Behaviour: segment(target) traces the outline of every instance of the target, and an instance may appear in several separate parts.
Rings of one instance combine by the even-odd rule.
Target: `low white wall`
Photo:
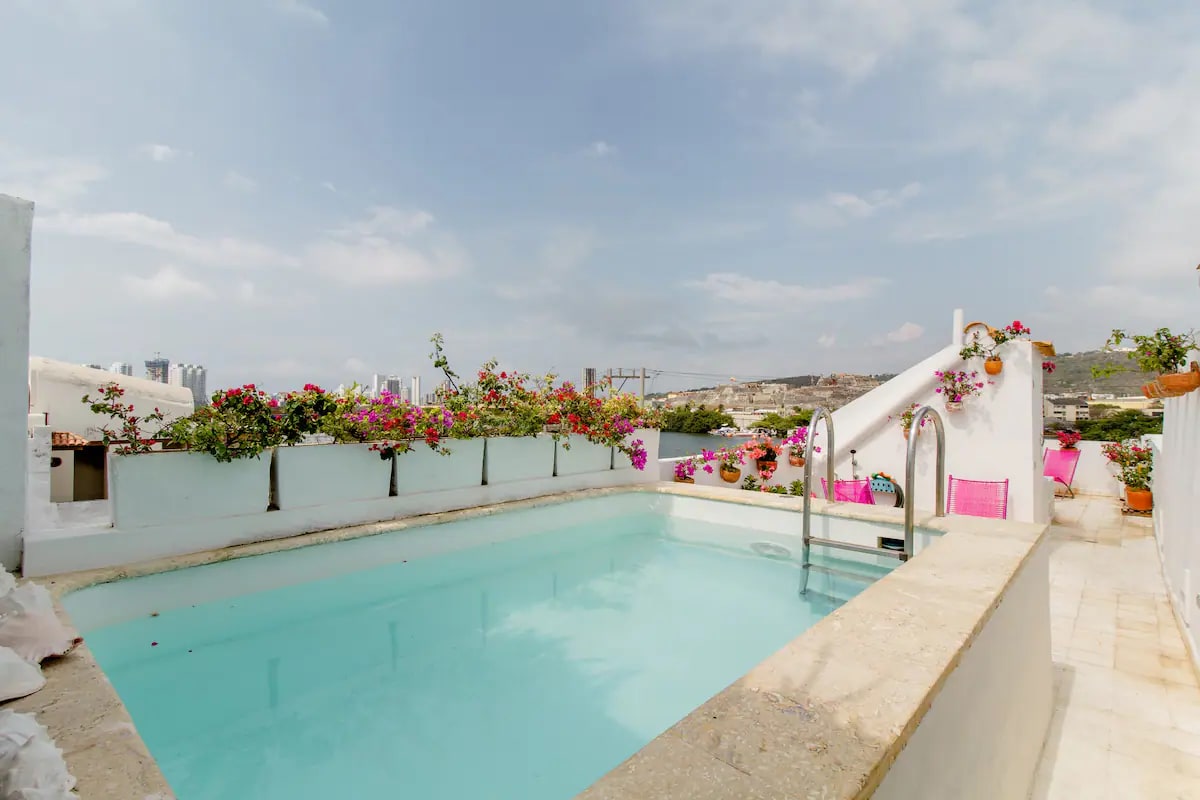
[[[977,481],[1009,480],[1008,519],[1025,522],[1049,522],[1042,470],[1042,358],[1027,341],[1015,341],[1001,348],[1005,368],[979,396],[967,400],[961,412],[947,412],[936,390],[935,370],[977,369],[985,381],[982,363],[965,364],[958,356],[959,346],[952,344],[833,413],[837,449],[835,471],[838,479],[863,478],[881,470],[903,484],[907,443],[899,426],[898,415],[912,403],[928,404],[939,412],[946,427],[946,474]],[[935,504],[936,458],[935,437],[931,423],[919,436],[915,487],[905,487],[908,502],[915,500],[917,509],[932,510]],[[828,451],[824,423],[819,423],[817,443],[824,451],[814,459],[812,474],[817,490]],[[785,485],[803,476],[803,469],[790,467],[784,460],[770,483]],[[696,472],[696,484],[725,485],[718,475]],[[662,480],[671,480],[676,459],[665,459],[659,467]],[[753,474],[754,466],[747,463],[742,475]]]
[[[1200,490],[1200,391],[1194,391],[1182,397],[1164,400],[1164,429],[1162,437],[1148,437],[1155,452],[1153,479],[1155,533],[1172,604],[1195,661],[1200,666],[1200,585]]]
[[[1027,800],[1054,707],[1049,614],[1049,549],[1044,541],[1026,562],[1003,595],[1003,599],[958,664],[874,794],[875,800],[962,800],[967,797],[994,800]]]
[[[106,425],[118,430],[120,424],[95,414],[80,400],[85,394],[97,398],[99,385],[116,381],[126,392],[121,402],[134,405],[135,415],[144,416],[159,407],[168,420],[187,415],[193,412],[193,397],[190,389],[38,357],[27,357],[28,361],[28,401],[30,414],[45,414],[45,423],[54,431],[67,431],[93,440],[100,438],[99,427]],[[147,433],[157,432],[151,428]]]
[[[1102,449],[1105,442],[1095,441],[1080,441],[1076,447],[1081,453],[1072,485],[1075,492],[1084,494],[1117,497],[1122,496],[1122,485],[1117,476],[1119,471],[1103,456]],[[1057,438],[1044,440],[1044,449],[1059,449]]]
[[[0,562],[12,569],[20,559],[20,543],[25,516],[24,507],[26,491],[26,429],[28,394],[25,375],[28,356],[31,235],[34,208],[31,202],[0,194]]]
[[[268,510],[270,456],[224,465],[203,454],[171,452],[112,458],[110,500],[93,503],[50,503],[49,427],[37,427],[30,442],[29,526],[25,538],[23,570],[27,577],[117,565],[342,527],[459,509],[574,490],[656,482],[655,470],[612,469],[611,448],[603,448],[602,458],[592,451],[584,462],[594,466],[603,461],[610,466],[581,474],[507,481],[497,472],[495,484],[482,485],[484,466],[484,440],[451,441],[452,455],[441,456],[421,446],[398,457],[395,466],[398,495],[356,500],[342,492],[333,492],[325,504],[281,506],[280,510]],[[545,471],[553,468],[555,450],[535,446],[525,452],[538,459],[546,458]],[[276,471],[276,494],[286,500],[290,492],[279,480],[298,479],[294,471]],[[221,488],[227,476],[237,476],[235,491],[226,499]],[[573,449],[580,457],[596,446],[586,443]],[[312,475],[301,475],[300,488],[312,485]],[[234,493],[242,499],[236,506],[228,502]],[[647,452],[653,464],[658,452]]]

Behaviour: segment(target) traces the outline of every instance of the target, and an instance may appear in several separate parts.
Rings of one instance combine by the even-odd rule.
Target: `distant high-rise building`
[[[381,388],[386,380],[386,376],[382,374],[373,374],[372,379],[371,395],[374,397],[380,397]]]
[[[392,395],[399,395],[401,391],[401,379],[395,375],[388,375],[381,384],[381,390]]]
[[[109,371],[120,375],[133,377],[133,365],[125,362],[114,362],[111,366]]]
[[[401,387],[400,395],[402,402],[407,403],[411,403],[412,401],[411,391],[409,387]]]
[[[169,366],[167,384],[186,387],[192,392],[195,407],[207,405],[208,399],[206,391],[206,370],[204,366],[185,364],[175,364]]]
[[[145,361],[146,374],[146,378],[150,380],[162,383],[168,383],[168,375],[170,368],[170,363],[169,359],[163,358],[157,353],[154,358]]]
[[[420,404],[423,400],[421,393],[421,380],[420,376],[413,376],[411,380],[411,402],[415,404]]]

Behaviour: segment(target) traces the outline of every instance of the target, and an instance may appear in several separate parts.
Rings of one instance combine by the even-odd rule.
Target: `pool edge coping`
[[[168,800],[175,797],[115,690],[92,655],[85,642],[68,656],[44,663],[47,686],[31,696],[3,704],[6,709],[36,713],[61,748],[85,798],[99,800]],[[666,494],[798,512],[799,499],[736,489],[661,482],[570,491],[458,510],[412,516],[169,557],[127,565],[46,576],[37,580],[50,590],[62,620],[71,621],[61,602],[64,596],[89,587],[125,579],[388,533],[607,495],[635,493]],[[1000,587],[995,597],[927,693],[917,716],[909,721],[867,776],[866,791],[844,796],[848,799],[869,796],[916,727],[956,663],[994,611],[1007,588],[1043,536],[1049,526],[958,517],[948,518],[918,512],[916,526],[949,534],[978,535],[999,525],[1011,531],[1036,532],[1035,539]],[[813,499],[812,511],[828,516],[894,525],[903,523],[903,510]],[[631,762],[659,747],[658,743],[713,702],[746,680],[745,676],[701,706],[579,796],[601,798],[604,785]],[[784,650],[847,608],[852,601],[785,646]],[[779,656],[778,652],[758,666],[756,670]],[[946,522],[953,519],[953,531]]]

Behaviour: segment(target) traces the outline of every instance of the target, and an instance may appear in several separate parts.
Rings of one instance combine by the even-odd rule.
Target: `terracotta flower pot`
[[[1147,383],[1143,388],[1144,394],[1151,399],[1158,399],[1163,396],[1161,390],[1156,382]]]
[[[948,401],[945,403],[945,407],[948,412],[957,412],[962,410],[963,406],[963,402],[959,401]]]
[[[1158,381],[1167,396],[1180,396],[1200,387],[1200,369],[1196,362],[1192,362],[1191,371],[1180,373],[1168,373],[1159,376]]]
[[[993,376],[999,375],[1002,371],[1003,367],[1003,362],[999,357],[993,356],[985,360],[984,366],[986,374]]]
[[[1152,392],[1150,384],[1146,384],[1141,386],[1141,391],[1146,399],[1153,399],[1154,395]]]
[[[741,475],[741,470],[739,469],[722,466],[720,469],[720,477],[726,482],[733,483],[737,482]]]
[[[903,436],[906,441],[910,438],[911,429],[909,428],[904,428],[903,431]]]
[[[805,465],[806,461],[804,457],[799,455],[789,455],[788,460],[789,464],[794,467],[802,467]]]
[[[773,471],[777,468],[778,462],[774,459],[756,459],[756,469],[760,472],[769,471]]]
[[[1186,390],[1170,388],[1164,378],[1169,378],[1173,376],[1160,376],[1153,384],[1158,392],[1157,396],[1161,398],[1172,398],[1181,396],[1187,393]]]
[[[1150,511],[1153,507],[1153,498],[1152,491],[1148,489],[1135,489],[1126,487],[1126,501],[1127,505],[1131,510],[1138,511]]]
[[[685,477],[675,476],[673,481],[677,482],[689,484],[694,484],[696,480],[692,477]]]

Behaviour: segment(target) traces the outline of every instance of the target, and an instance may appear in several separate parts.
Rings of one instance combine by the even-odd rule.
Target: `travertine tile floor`
[[[1169,604],[1150,519],[1122,516],[1116,500],[1085,496],[1057,501],[1050,543],[1051,619],[1056,695],[1056,708],[1031,797],[1035,800],[1169,800],[1200,797],[1200,687]]]

